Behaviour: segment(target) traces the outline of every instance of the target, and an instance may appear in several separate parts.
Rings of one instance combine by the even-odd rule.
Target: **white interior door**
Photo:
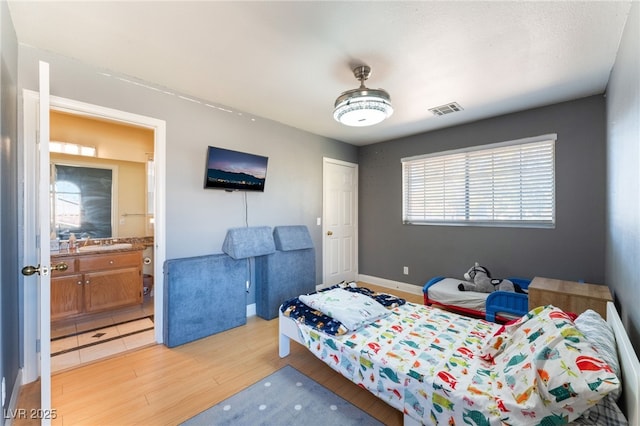
[[[39,90],[37,111],[31,110],[25,105],[25,114],[36,114],[39,129],[35,133],[29,132],[24,135],[24,144],[35,144],[35,148],[24,150],[34,154],[25,156],[25,262],[31,263],[23,268],[25,292],[25,298],[35,299],[36,303],[30,303],[25,310],[25,356],[34,353],[35,369],[29,360],[25,360],[25,381],[29,381],[34,376],[40,376],[41,386],[41,410],[37,413],[43,425],[48,425],[55,416],[51,409],[50,321],[50,243],[49,190],[49,110],[50,106],[49,83],[49,63],[39,62]],[[32,320],[38,318],[37,322]]]
[[[50,109],[49,64],[41,61],[39,73],[39,92],[40,96],[39,109],[39,115],[38,166],[38,226],[39,236],[37,240],[40,244],[39,250],[41,270],[38,287],[40,291],[39,305],[40,319],[40,355],[42,424],[51,424],[51,367],[50,356],[51,352],[50,337],[50,305],[51,283],[50,276],[47,269],[50,263],[50,208],[49,198],[50,194],[49,154],[50,124],[49,113]]]
[[[357,203],[358,197],[358,168],[357,164],[324,158],[323,163],[323,280],[324,285],[337,283],[344,280],[349,281],[355,280],[358,272],[358,251],[357,247],[358,213]]]

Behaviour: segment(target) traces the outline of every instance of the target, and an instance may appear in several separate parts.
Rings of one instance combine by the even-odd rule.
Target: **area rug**
[[[274,426],[297,425],[311,426],[320,425],[384,425],[377,420],[292,367],[286,366],[240,392],[182,423],[183,426],[214,425],[252,426],[257,425]]]

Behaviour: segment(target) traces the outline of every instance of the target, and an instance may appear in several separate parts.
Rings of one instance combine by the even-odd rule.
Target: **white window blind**
[[[555,227],[555,146],[556,134],[552,134],[460,150],[450,151],[402,159],[403,187],[403,223],[408,224],[475,225],[493,226]]]

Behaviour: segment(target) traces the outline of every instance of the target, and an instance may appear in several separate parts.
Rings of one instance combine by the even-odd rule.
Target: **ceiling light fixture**
[[[384,89],[370,89],[364,86],[364,82],[371,75],[371,70],[369,66],[363,65],[353,69],[354,76],[361,82],[360,88],[349,90],[344,92],[336,99],[334,107],[334,119],[339,122],[346,125],[360,127],[373,125],[381,122],[393,114],[393,110],[389,95]]]

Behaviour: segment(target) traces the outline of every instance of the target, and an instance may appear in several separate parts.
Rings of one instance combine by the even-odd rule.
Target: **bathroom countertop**
[[[63,257],[76,256],[83,256],[100,254],[117,253],[136,251],[140,251],[146,248],[145,244],[141,243],[132,243],[131,247],[122,248],[104,249],[91,250],[81,251],[77,251],[70,252],[65,249],[58,252],[51,252],[51,258],[55,259]]]

